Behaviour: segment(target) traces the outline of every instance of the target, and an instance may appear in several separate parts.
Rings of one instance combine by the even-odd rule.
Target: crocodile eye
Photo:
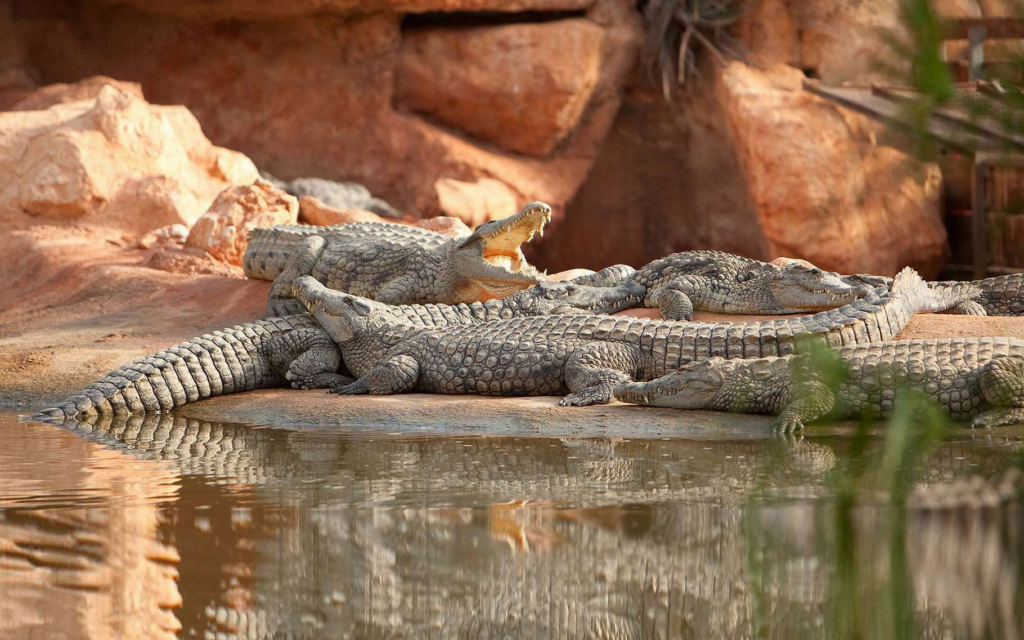
[[[736,277],[737,282],[744,282],[750,278],[747,274],[741,274]]]
[[[566,289],[566,293],[571,296],[576,295],[579,291],[578,287],[570,285]]]

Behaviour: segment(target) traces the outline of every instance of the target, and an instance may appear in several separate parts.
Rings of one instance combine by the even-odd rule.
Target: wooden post
[[[984,60],[984,41],[986,34],[986,27],[981,25],[970,26],[968,30],[969,50],[970,54],[969,81],[981,80]]]
[[[972,249],[973,279],[980,279],[987,277],[988,259],[988,246],[986,208],[985,180],[986,164],[975,155],[972,180]]]

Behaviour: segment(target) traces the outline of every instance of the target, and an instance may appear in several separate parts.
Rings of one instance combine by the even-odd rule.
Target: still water
[[[892,509],[880,495],[862,496],[852,509],[840,498],[844,471],[879,447],[877,436],[860,452],[846,436],[726,441],[474,437],[402,437],[369,431],[263,428],[165,416],[72,428],[20,422],[0,413],[0,638],[737,638],[852,637],[1019,638],[1024,632],[1024,519],[1019,501],[991,509]],[[916,464],[917,483],[943,483],[973,475],[996,476],[1020,454],[1024,430],[971,431],[964,429]]]

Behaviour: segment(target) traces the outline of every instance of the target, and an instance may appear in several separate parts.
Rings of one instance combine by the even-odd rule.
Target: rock
[[[461,219],[447,216],[437,216],[439,217],[429,218],[416,222],[414,226],[433,231],[455,238],[466,237],[472,233],[472,229],[465,224]]]
[[[387,220],[370,211],[359,209],[341,209],[326,205],[313,196],[303,196],[298,200],[299,206],[299,216],[303,223],[314,225],[329,225],[354,222],[394,222],[394,220]]]
[[[202,215],[191,230],[185,244],[189,247],[203,250],[222,262],[240,266],[247,244],[247,233],[254,228],[268,227],[280,224],[297,224],[299,204],[295,198],[276,188],[265,180],[257,179],[254,184],[226,189],[217,198],[206,213]]]
[[[982,16],[982,11],[978,0],[932,0],[932,10],[939,16],[944,19],[969,18],[978,18]]]
[[[773,0],[761,0],[737,26],[736,31],[745,46],[747,60],[764,68],[779,64],[788,64],[833,86],[845,82],[864,84],[875,81],[891,84],[899,84],[891,71],[909,72],[909,58],[902,56],[886,43],[885,36],[906,37],[900,13],[901,3],[890,0],[860,0],[856,2]],[[939,0],[949,11],[970,13],[977,10],[977,0]]]
[[[124,3],[85,2],[76,4],[73,21],[47,6],[14,15],[12,30],[43,78],[80,78],[100,73],[140,83],[153,102],[186,105],[216,144],[241,151],[262,167],[280,176],[312,176],[357,182],[402,211],[426,218],[441,214],[435,183],[445,178],[471,182],[483,177],[504,182],[521,203],[541,199],[554,207],[556,218],[585,179],[618,108],[620,89],[632,72],[642,33],[641,17],[630,0],[537,0],[502,2],[458,0],[410,1],[408,5],[442,11],[492,7],[502,10],[584,8],[590,26],[602,32],[597,80],[576,126],[546,159],[509,153],[488,142],[396,107],[396,75],[404,34],[449,21],[444,15],[404,19],[396,4],[388,2],[389,11],[360,10],[349,14],[331,13],[332,2],[317,3],[324,11],[309,16],[306,1],[290,6],[277,2],[161,3],[136,0]],[[562,14],[452,16],[450,24],[473,22],[500,25],[509,21],[563,18]],[[190,19],[208,10],[211,18],[222,10],[229,21]],[[273,19],[256,19],[263,8],[272,13]]]
[[[592,271],[592,270],[580,268],[571,269],[555,273],[548,276],[548,280],[553,281],[560,281],[569,280],[586,275],[590,275],[596,272]]]
[[[208,0],[180,0],[170,3],[160,0],[100,0],[110,4],[130,4],[149,12],[182,17],[208,20],[251,19],[263,20],[315,14],[334,13],[345,14],[379,12],[402,13],[438,12],[475,12],[574,11],[585,9],[593,4],[594,0],[319,0],[219,0],[215,2]]]
[[[158,244],[167,244],[184,245],[189,234],[188,228],[181,224],[175,224],[159,228],[151,231],[144,235],[136,242],[136,246],[143,249],[148,249]]]
[[[556,217],[543,236],[524,248],[532,263],[554,270],[582,267],[597,270],[619,262],[639,267],[650,261],[678,251],[713,248],[759,259],[771,259],[756,211],[720,105],[715,101],[710,60],[702,75],[688,80],[690,91],[671,104],[665,102],[659,86],[634,86],[624,95],[624,103],[594,165],[563,215]]]
[[[600,76],[603,29],[585,18],[549,22],[477,27],[437,27],[410,29],[403,33],[402,50],[396,77],[396,100],[398,105],[422,113],[509,150],[540,158],[547,157],[579,122]]]
[[[56,104],[41,111],[0,112],[0,174],[14,178],[0,186],[0,215],[9,225],[24,226],[38,222],[85,224],[117,229],[132,235],[140,235],[151,229],[177,223],[190,225],[227,185],[251,182],[257,176],[255,166],[241,154],[213,146],[205,137],[194,117],[183,107],[151,105],[132,94],[104,84],[95,99]]]
[[[506,183],[490,178],[481,178],[472,183],[448,178],[443,178],[435,183],[440,210],[444,215],[457,218],[473,228],[485,222],[509,216],[518,209],[518,196]]]
[[[747,190],[751,194],[772,255],[791,255],[832,271],[893,275],[904,266],[912,266],[928,279],[937,275],[949,257],[941,205],[941,175],[936,165],[915,166],[912,160],[895,149],[874,144],[876,125],[864,117],[833,105],[802,90],[803,73],[782,65],[761,72],[736,61],[722,72],[719,94],[746,177]]]
[[[77,82],[68,84],[62,83],[47,85],[34,90],[33,92],[9,106],[5,110],[14,111],[43,110],[55,105],[84,100],[95,99],[103,88],[108,85],[120,91],[131,95],[140,100],[144,99],[142,88],[139,83],[119,81],[105,76],[98,75],[85,78]]]
[[[261,176],[278,188],[300,199],[305,196],[314,197],[322,204],[335,209],[349,209],[366,210],[385,217],[397,219],[402,217],[402,214],[385,201],[372,195],[366,187],[360,184],[351,182],[341,182],[314,177],[300,178],[287,182],[278,179],[264,171],[260,171]]]
[[[792,264],[799,264],[813,269],[816,266],[806,260],[786,257],[778,257],[770,261],[770,264],[782,267]]]

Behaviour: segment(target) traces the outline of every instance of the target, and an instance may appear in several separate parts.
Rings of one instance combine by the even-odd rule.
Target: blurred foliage
[[[950,44],[944,37],[947,26],[937,12],[933,0],[899,0],[899,28],[891,30],[883,30],[880,35],[888,50],[885,62],[880,56],[873,64],[895,86],[913,89],[916,93],[902,102],[906,120],[910,123],[914,154],[921,160],[934,160],[948,144],[934,136],[928,125],[940,109],[964,119],[959,135],[954,134],[953,144],[966,152],[977,151],[976,133],[981,130],[1004,131],[1014,135],[1024,135],[1024,48],[999,46],[998,41],[986,40],[985,51],[990,54],[997,53],[1001,63],[987,61],[982,70],[982,79],[990,83],[986,94],[957,90],[957,80],[967,79],[955,77],[953,70],[958,61],[948,61],[945,53]],[[1006,0],[1015,13],[1024,19],[1024,0]],[[969,51],[965,46],[962,53],[968,58],[961,61],[964,71],[969,67]],[[1011,144],[1004,144],[1003,151],[1019,150]]]

